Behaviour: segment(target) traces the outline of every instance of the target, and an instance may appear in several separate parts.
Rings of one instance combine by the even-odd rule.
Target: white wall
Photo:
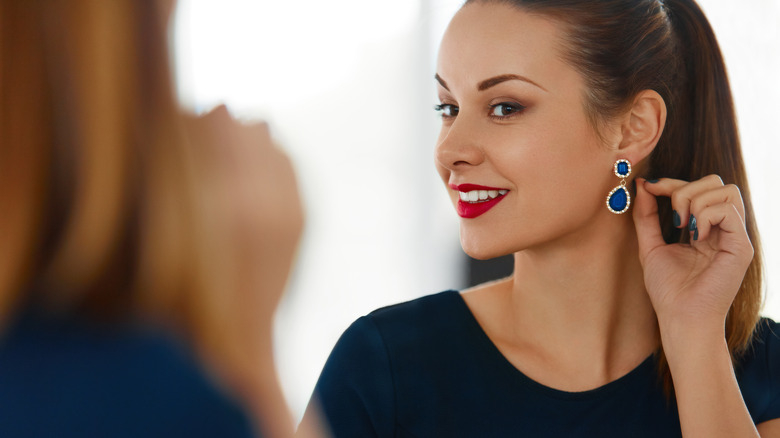
[[[307,222],[298,266],[277,319],[277,360],[288,401],[296,415],[300,417],[324,361],[339,335],[355,318],[381,306],[464,285],[456,218],[433,169],[432,154],[439,122],[431,108],[436,102],[433,78],[437,41],[461,0],[316,0],[294,1],[248,0],[179,0],[175,41],[181,102],[200,111],[223,101],[240,117],[269,120],[275,135],[296,163],[306,208]],[[775,80],[780,74],[780,3],[770,0],[735,2],[728,0],[701,0],[721,41],[731,75],[758,221],[763,233],[770,291],[778,289],[780,270],[780,209],[775,164],[780,162],[780,88]],[[765,313],[780,320],[780,298],[770,294]]]

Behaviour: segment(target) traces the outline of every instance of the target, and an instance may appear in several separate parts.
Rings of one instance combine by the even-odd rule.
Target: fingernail
[[[675,210],[673,210],[673,226],[676,227],[680,227],[681,225],[681,219],[677,211]]]
[[[691,214],[689,218],[689,223],[688,227],[689,231],[693,231],[697,229],[696,222],[696,218]]]
[[[693,236],[693,240],[696,241],[698,240],[698,234],[699,236],[698,228],[695,228]]]
[[[660,180],[658,179],[647,179],[646,182],[653,184],[657,183]]]

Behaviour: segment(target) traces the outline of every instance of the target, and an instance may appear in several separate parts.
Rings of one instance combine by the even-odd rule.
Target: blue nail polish
[[[697,229],[696,222],[696,218],[691,214],[689,218],[689,223],[688,227],[689,231],[693,231]]]
[[[693,238],[694,241],[697,241],[698,239],[699,232],[697,226],[694,231]]]
[[[652,184],[658,183],[659,179],[649,179],[645,181]]]
[[[676,227],[680,227],[681,225],[681,219],[677,211],[675,210],[673,210],[673,226]]]

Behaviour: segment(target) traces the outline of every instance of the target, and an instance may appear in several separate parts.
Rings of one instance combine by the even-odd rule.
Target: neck
[[[601,221],[600,232],[589,232],[567,237],[552,244],[527,249],[516,254],[514,275],[506,285],[512,314],[507,322],[516,342],[526,345],[546,362],[556,362],[562,367],[579,367],[583,382],[571,383],[575,387],[594,387],[621,376],[632,369],[656,349],[658,344],[655,314],[644,286],[643,272],[638,259],[636,235],[630,216]]]

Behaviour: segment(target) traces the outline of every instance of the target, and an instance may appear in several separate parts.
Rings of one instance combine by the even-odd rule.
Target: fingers
[[[719,176],[715,175],[710,175],[696,181],[690,182],[667,178],[662,179],[655,183],[646,183],[642,185],[650,193],[656,196],[667,196],[671,198],[673,211],[673,225],[681,229],[686,227],[694,233],[697,226],[697,213],[711,206],[722,203],[733,205],[739,216],[740,222],[744,222],[744,216],[745,212],[740,190],[737,186],[732,184],[724,185]]]
[[[215,215],[225,223],[224,227],[238,234],[266,237],[282,237],[289,241],[288,236],[298,236],[302,228],[303,214],[294,167],[288,155],[273,142],[268,125],[263,122],[245,122],[235,119],[223,104],[198,117],[184,117],[186,132],[193,146],[193,157],[198,173],[199,189],[207,193]]]
[[[710,236],[716,226],[721,233],[718,237],[720,250],[721,249],[737,253],[749,253],[752,258],[752,249],[746,229],[739,212],[733,204],[723,202],[710,206],[696,212],[696,225],[692,237],[694,244],[706,241],[710,238]]]
[[[724,185],[718,176],[711,175],[693,182],[688,182],[672,179],[663,179],[653,183],[637,180],[637,199],[642,193],[670,197],[674,211],[674,225],[679,228],[688,228],[691,245],[701,251],[707,252],[711,251],[729,253],[748,263],[752,259],[753,250],[745,225],[745,210],[740,191],[735,185]],[[637,224],[637,231],[640,241],[640,259],[649,244],[643,244],[642,235],[648,227]],[[635,211],[635,219],[645,211],[650,211],[649,207],[642,207],[642,211]]]
[[[655,197],[645,189],[644,179],[637,179],[633,216],[638,239],[640,261],[643,266],[647,254],[657,247],[665,244],[663,238],[658,216],[658,209]]]

